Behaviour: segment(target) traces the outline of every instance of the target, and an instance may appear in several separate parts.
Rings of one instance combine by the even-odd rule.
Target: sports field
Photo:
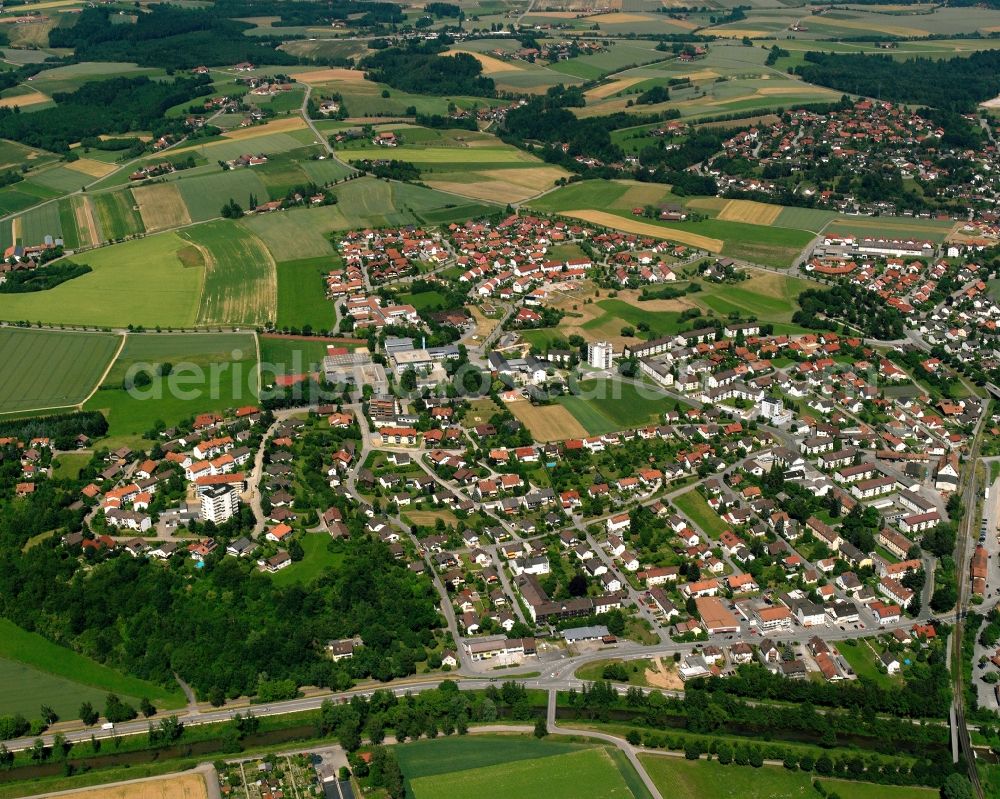
[[[582,426],[575,416],[562,405],[537,406],[527,401],[518,401],[507,404],[508,408],[528,429],[536,441],[553,441],[585,437],[589,431]]]
[[[74,333],[34,329],[0,328],[0,403],[0,414],[16,411],[65,407],[81,402],[97,384],[119,346],[120,336],[108,334]]]
[[[38,634],[25,631],[7,619],[0,619],[0,661],[3,665],[1,674],[10,675],[16,667],[26,667],[25,679],[30,679],[39,690],[63,690],[68,683],[80,691],[116,692],[123,697],[147,697],[159,707],[179,707],[185,702],[181,690],[168,690],[149,682],[122,674],[73,651],[52,642]],[[39,693],[18,697],[9,689],[0,693],[0,714],[17,711],[6,710],[7,703],[31,702],[27,717],[37,716],[39,704],[48,700]],[[74,718],[84,697],[79,694],[77,699],[63,697],[65,718]],[[9,680],[3,680],[0,684],[10,686]],[[11,686],[16,689],[18,682]]]
[[[646,799],[648,794],[632,767],[612,757],[604,747],[544,740],[540,741],[523,736],[480,736],[476,735],[419,741],[394,748],[408,787],[407,794],[418,799],[513,795],[551,799],[617,799]]]
[[[164,334],[130,334],[123,350],[100,389],[86,405],[86,410],[101,410],[108,418],[111,436],[138,436],[149,430],[158,419],[169,426],[197,413],[222,410],[255,403],[258,391],[256,346],[253,335],[240,333]],[[151,385],[131,394],[122,389],[122,382],[131,368],[150,372],[163,363],[172,364],[172,373],[168,378],[154,377]]]
[[[219,221],[191,227],[179,235],[199,251],[203,259],[205,278],[197,321],[202,324],[260,325],[274,320],[277,303],[277,280],[274,261],[260,240],[241,226],[227,221]]]
[[[338,263],[334,257],[322,257],[282,262],[277,265],[277,289],[278,293],[276,326],[282,329],[287,327],[301,329],[308,324],[316,332],[329,331],[335,322],[334,303],[325,296],[325,275]]]
[[[190,245],[173,233],[165,233],[91,251],[75,257],[76,262],[89,264],[94,271],[45,291],[5,296],[0,308],[3,316],[10,320],[26,319],[52,323],[125,327],[130,324],[167,327],[190,326],[196,323],[205,271],[201,268],[186,268],[177,256],[178,251]]]
[[[660,413],[673,406],[673,402],[650,388],[641,391],[630,383],[607,380],[593,380],[580,383],[580,395],[566,395],[558,398],[557,402],[569,411],[591,436],[638,427],[656,421]]]
[[[640,759],[652,779],[664,795],[676,799],[772,799],[776,797],[819,797],[812,785],[814,775],[802,772],[793,772],[777,766],[766,766],[754,769],[744,766],[730,765],[726,766],[714,761],[698,760],[694,761],[659,755],[639,755]],[[940,794],[937,790],[910,786],[902,787],[821,777],[821,782],[830,796],[835,794],[843,799],[932,799]]]

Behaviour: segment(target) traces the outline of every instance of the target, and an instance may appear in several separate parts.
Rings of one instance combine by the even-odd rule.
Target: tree
[[[942,799],[972,799],[973,795],[972,787],[968,777],[963,774],[955,772],[949,775],[943,784],[941,790]]]
[[[541,739],[548,735],[547,724],[545,718],[539,717],[536,721],[533,733],[536,738]]]
[[[59,717],[54,710],[50,706],[43,704],[40,709],[40,716],[43,722],[48,726],[52,725],[58,721]]]
[[[301,561],[304,557],[304,550],[301,543],[296,539],[292,539],[287,546],[289,556],[293,562]]]
[[[156,714],[156,708],[147,697],[143,697],[140,701],[140,711],[144,717],[148,718]]]
[[[111,723],[117,723],[132,720],[138,715],[135,709],[130,705],[123,702],[116,694],[110,693],[106,697],[105,718]]]
[[[220,210],[220,215],[225,218],[232,219],[237,219],[243,217],[244,213],[243,208],[231,198]]]

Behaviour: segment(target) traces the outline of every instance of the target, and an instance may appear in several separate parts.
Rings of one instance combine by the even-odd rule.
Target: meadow
[[[268,196],[267,188],[259,174],[249,169],[226,171],[180,177],[176,182],[182,198],[193,221],[204,221],[220,217],[221,207],[232,198],[246,209],[251,194],[256,195],[262,200]]]
[[[321,257],[279,262],[277,266],[277,316],[276,325],[279,329],[287,327],[301,329],[307,325],[315,331],[329,331],[335,323],[334,303],[325,294],[325,275],[338,264],[338,259],[328,256]]]
[[[277,280],[274,260],[261,241],[243,227],[224,220],[191,227],[180,233],[181,239],[190,243],[201,256],[205,271],[205,277],[198,315],[199,324],[252,325],[264,325],[274,320],[277,303]],[[194,252],[186,251],[191,257],[190,263],[195,264]]]
[[[9,715],[19,713],[30,719],[39,718],[41,704],[49,705],[63,720],[77,718],[81,702],[90,701],[95,708],[103,708],[107,692],[47,673],[15,661],[0,658],[0,715]],[[136,704],[139,697],[123,696],[124,700]]]
[[[729,284],[703,284],[704,290],[687,298],[701,307],[722,317],[737,314],[744,318],[753,317],[761,321],[777,325],[787,325],[797,307],[797,296],[812,285],[808,281],[764,271],[752,271],[749,278],[741,282]]]
[[[10,214],[28,208],[42,201],[57,198],[62,192],[48,187],[29,179],[0,189],[0,214]]]
[[[82,62],[46,70],[35,76],[30,86],[45,94],[74,91],[85,83],[115,77],[137,77],[141,75],[155,76],[164,74],[163,70],[139,66],[131,63],[103,62]]]
[[[661,413],[674,405],[666,396],[658,395],[650,386],[641,392],[635,385],[620,381],[595,380],[581,382],[579,388],[584,396],[566,395],[557,398],[556,402],[570,412],[591,436],[642,426],[656,421]]]
[[[0,414],[26,410],[56,408],[74,405],[82,401],[97,384],[119,346],[120,336],[106,334],[77,333],[13,328],[0,328],[0,352],[4,353],[0,366]]]
[[[435,799],[439,797],[512,795],[583,799],[611,799],[618,797],[645,799],[646,792],[633,793],[629,786],[639,780],[630,766],[612,758],[604,747],[529,738],[520,736],[487,736],[483,735],[418,741],[394,748],[407,784],[407,794],[419,799]]]
[[[25,245],[30,246],[44,243],[46,235],[55,239],[63,236],[60,212],[60,204],[55,202],[49,202],[31,209],[22,214],[19,220],[19,237]]]
[[[533,208],[585,220],[593,224],[676,241],[703,250],[770,266],[787,268],[816,235],[808,229],[799,229],[790,225],[804,224],[816,229],[830,219],[824,212],[807,209],[791,209],[761,204],[766,214],[757,216],[763,224],[737,220],[754,218],[747,206],[733,207],[735,219],[718,218],[730,201],[707,198],[682,199],[670,195],[668,186],[660,187],[658,197],[649,188],[640,188],[625,181],[594,180],[578,182],[551,192],[528,203]],[[662,223],[657,220],[637,219],[631,212],[633,207],[679,201],[708,216],[705,220]]]
[[[239,333],[209,334],[148,334],[130,334],[123,350],[99,390],[84,408],[102,411],[109,420],[109,435],[117,438],[140,437],[159,420],[170,426],[198,413],[222,410],[255,403],[258,391],[256,343],[254,335]],[[138,390],[133,396],[123,388],[123,381],[131,368],[139,368],[150,372],[163,363],[170,363],[174,369],[169,377],[154,377],[151,385]]]
[[[671,500],[678,508],[702,530],[712,538],[718,538],[723,532],[729,528],[721,518],[707,503],[703,496],[696,489],[692,489]]]
[[[570,438],[582,438],[592,431],[582,425],[575,415],[562,404],[536,405],[526,401],[518,401],[507,404],[507,408],[529,431],[535,440],[544,442],[564,440]]]
[[[833,235],[853,234],[859,236],[882,236],[924,239],[938,243],[942,242],[954,226],[954,222],[950,220],[941,221],[906,217],[849,217],[839,216],[829,224],[824,232]]]
[[[449,799],[457,794],[469,796],[488,795],[494,791],[506,794],[527,796],[536,795],[544,788],[544,795],[550,799],[601,799],[630,798],[634,796],[606,750],[595,748],[553,757],[531,759],[473,769],[441,776],[425,777],[409,780],[415,799]]]
[[[119,240],[145,231],[134,197],[129,189],[120,191],[97,194],[92,197],[97,219],[106,240],[110,241]]]
[[[205,272],[204,268],[186,268],[177,256],[178,251],[190,245],[170,232],[95,250],[76,256],[76,262],[89,264],[94,271],[45,291],[5,296],[1,312],[7,320],[38,320],[46,323],[122,327],[136,325],[174,327],[195,325],[197,318]]]
[[[272,576],[272,581],[281,586],[294,585],[305,585],[312,582],[328,570],[336,568],[342,564],[344,559],[343,554],[329,549],[332,539],[325,531],[300,534],[299,539],[303,549],[304,556],[302,560]]]
[[[693,761],[675,757],[656,755],[640,755],[641,761],[655,784],[673,799],[701,799],[706,796],[715,799],[771,799],[775,797],[813,797],[819,795],[812,786],[813,775],[800,772],[792,772],[777,766],[765,766],[751,771],[746,767],[732,765],[725,766],[713,761],[699,760]],[[910,786],[900,787],[827,778],[820,778],[829,795],[835,794],[843,799],[932,799],[940,794],[937,790]]]
[[[326,355],[329,342],[304,338],[281,338],[270,335],[262,335],[260,339],[262,378],[265,385],[269,384],[276,374],[294,374],[321,369],[323,359]]]
[[[337,204],[247,217],[242,223],[262,240],[278,261],[307,259],[335,253],[328,238],[331,233],[365,227],[380,227],[418,223],[437,224],[466,219],[487,212],[483,205],[412,184],[392,183],[371,178],[361,178],[336,186]]]
[[[54,643],[36,633],[26,631],[6,619],[0,619],[0,656],[5,671],[10,675],[12,667],[20,665],[31,670],[24,675],[42,689],[46,690],[44,678],[66,684],[75,684],[78,690],[93,689],[102,692],[114,692],[124,697],[147,697],[159,707],[180,708],[185,701],[179,689],[167,689],[149,682],[120,673],[71,650]],[[24,697],[6,695],[0,701],[0,713],[11,712],[4,709],[4,702],[32,701],[33,713],[25,713],[30,717],[37,714],[38,704],[49,700],[42,694],[29,695],[26,691]],[[83,698],[79,693],[76,699],[70,698],[73,704],[65,707],[67,719],[74,717]],[[50,682],[48,687],[56,689],[56,682]],[[11,685],[5,680],[3,685]]]

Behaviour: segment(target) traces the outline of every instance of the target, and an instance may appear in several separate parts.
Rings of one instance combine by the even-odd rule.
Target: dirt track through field
[[[712,252],[722,252],[724,241],[701,235],[685,230],[651,224],[605,212],[590,210],[563,211],[563,215],[580,219],[591,223],[640,235],[675,241]]]

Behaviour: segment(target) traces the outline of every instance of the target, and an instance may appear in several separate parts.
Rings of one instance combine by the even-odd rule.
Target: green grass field
[[[854,234],[860,236],[888,236],[920,238],[935,242],[942,242],[955,223],[951,221],[940,221],[899,217],[845,217],[839,216],[830,223],[825,232],[831,234]]]
[[[721,518],[707,503],[703,496],[696,489],[692,489],[671,500],[681,512],[712,538],[718,538],[726,530],[730,528]]]
[[[58,197],[62,192],[50,188],[30,180],[26,180],[0,189],[0,213],[7,214],[13,213],[37,204],[41,201]]]
[[[689,296],[691,300],[707,311],[711,311],[724,318],[735,312],[744,318],[754,317],[760,321],[775,324],[777,332],[789,332],[784,328],[777,330],[778,326],[787,326],[798,307],[795,299],[812,284],[807,281],[759,270],[751,272],[749,279],[733,284],[703,284],[703,291]]]
[[[264,385],[268,385],[272,377],[279,374],[297,374],[306,371],[320,368],[327,351],[328,343],[320,340],[296,339],[284,339],[260,336],[262,377]]]
[[[85,407],[104,412],[109,422],[109,435],[115,437],[142,436],[158,420],[171,425],[198,413],[222,410],[255,403],[257,394],[256,348],[253,335],[240,333],[210,334],[166,334],[131,334],[123,350],[100,389]],[[130,368],[139,365],[147,372],[163,363],[171,363],[174,372],[167,378],[155,377],[151,385],[131,395],[121,385]]]
[[[334,303],[325,296],[325,276],[337,263],[337,259],[327,256],[282,262],[277,265],[277,328],[289,327],[301,329],[308,324],[315,331],[329,331],[335,320]]]
[[[843,642],[838,645],[838,649],[854,671],[860,677],[865,677],[877,685],[886,689],[898,687],[900,680],[890,676],[879,668],[880,664],[875,653],[864,639],[853,642]]]
[[[83,62],[75,64],[57,67],[38,74],[32,82],[31,87],[46,94],[74,91],[87,82],[113,77],[135,77],[141,75],[154,75],[163,74],[163,71],[155,68],[140,67],[132,63],[100,62]]]
[[[114,355],[120,340],[119,336],[107,334],[76,333],[42,330],[2,328],[0,332],[0,350],[3,354],[0,364],[0,414],[27,410],[64,407],[81,402],[96,385]]]
[[[640,759],[652,779],[665,795],[674,799],[767,799],[797,797],[808,799],[819,796],[812,785],[813,775],[789,771],[780,767],[770,766],[754,769],[737,765],[723,766],[717,762],[701,760],[692,761],[681,758],[656,755],[640,755]],[[940,794],[931,788],[900,787],[835,779],[819,778],[831,796],[834,792],[842,799],[932,799]]]
[[[660,414],[674,404],[663,396],[654,396],[651,389],[640,394],[638,388],[632,384],[615,381],[589,381],[579,384],[584,396],[566,395],[557,398],[557,402],[566,408],[592,436],[644,425],[656,420]]]
[[[59,201],[58,206],[58,211],[63,240],[65,249],[75,249],[80,246],[80,233],[76,221],[74,213],[74,200],[70,198],[66,198]]]
[[[247,228],[260,237],[278,261],[297,260],[334,254],[328,236],[334,232],[366,227],[380,227],[420,223],[441,223],[473,217],[486,210],[482,204],[464,202],[455,197],[415,185],[391,183],[370,178],[361,178],[335,187],[339,204],[306,209],[299,209],[250,217],[242,221]]]
[[[95,708],[102,709],[108,692],[47,673],[15,661],[0,658],[0,716],[20,713],[30,720],[39,718],[42,703],[52,707],[62,720],[77,718],[81,702],[90,701]],[[125,700],[135,704],[138,698],[131,696],[121,696]]]
[[[106,240],[117,240],[145,231],[140,214],[136,209],[135,200],[130,190],[100,193],[92,197],[96,215]]]
[[[59,210],[60,203],[51,202],[26,211],[20,218],[20,235],[23,243],[29,246],[43,243],[46,236],[50,236],[54,239],[62,236],[61,216]]]
[[[205,174],[178,179],[177,184],[192,221],[204,221],[219,217],[222,206],[231,198],[246,209],[251,194],[257,195],[261,201],[268,196],[267,188],[258,174],[248,169],[243,169],[226,172],[216,171]]]
[[[173,233],[165,233],[94,250],[75,257],[76,262],[89,264],[94,271],[45,291],[5,296],[0,306],[0,313],[6,320],[36,320],[48,323],[125,327],[131,324],[168,327],[191,326],[196,323],[205,273],[203,268],[185,268],[177,256],[178,251],[190,245]]]
[[[74,717],[87,692],[95,691],[99,693],[115,692],[124,697],[147,697],[159,706],[175,708],[183,706],[184,698],[179,689],[165,689],[152,683],[122,674],[68,649],[52,642],[38,634],[26,631],[5,619],[0,620],[0,675],[10,678],[19,668],[28,669],[20,673],[27,682],[23,684],[9,679],[0,680],[0,685],[9,686],[0,693],[0,713],[18,712],[6,709],[18,703],[27,703],[25,715],[37,717],[39,704],[49,702],[57,711],[69,718]],[[80,692],[75,695],[66,691],[68,685]],[[56,706],[56,702],[62,703],[62,711]],[[52,701],[48,697],[48,691],[52,691]]]
[[[680,312],[663,311],[653,312],[643,310],[641,304],[635,305],[620,299],[610,298],[596,301],[598,305],[608,313],[584,323],[582,327],[589,331],[607,330],[615,326],[610,319],[619,320],[623,323],[634,327],[644,321],[649,327],[649,331],[636,331],[639,338],[652,339],[678,333],[687,324],[680,321]]]
[[[191,243],[201,254],[205,267],[205,279],[198,315],[199,324],[260,325],[273,321],[276,312],[277,296],[277,280],[274,261],[261,241],[242,226],[226,220],[222,220],[188,228],[179,234],[181,239]],[[187,255],[194,256],[194,252],[188,251]]]
[[[559,741],[534,740],[525,736],[469,736],[420,741],[396,747],[395,751],[408,786],[408,794],[418,799],[436,799],[440,797],[517,795],[527,797],[598,799],[620,797],[645,799],[647,793],[632,794],[620,763],[611,757],[604,748]],[[631,766],[624,763],[631,777],[638,778]]]
[[[304,557],[300,562],[295,563],[272,576],[272,580],[279,585],[289,585],[293,584],[304,585],[310,583],[329,569],[335,568],[341,565],[344,559],[342,554],[328,551],[328,546],[331,542],[330,536],[324,532],[301,534],[299,539],[303,547]]]
[[[558,756],[525,760],[410,780],[415,799],[451,799],[456,796],[486,796],[491,795],[544,796],[548,799],[604,799],[629,798],[634,797],[615,763],[604,749],[593,748]]]

